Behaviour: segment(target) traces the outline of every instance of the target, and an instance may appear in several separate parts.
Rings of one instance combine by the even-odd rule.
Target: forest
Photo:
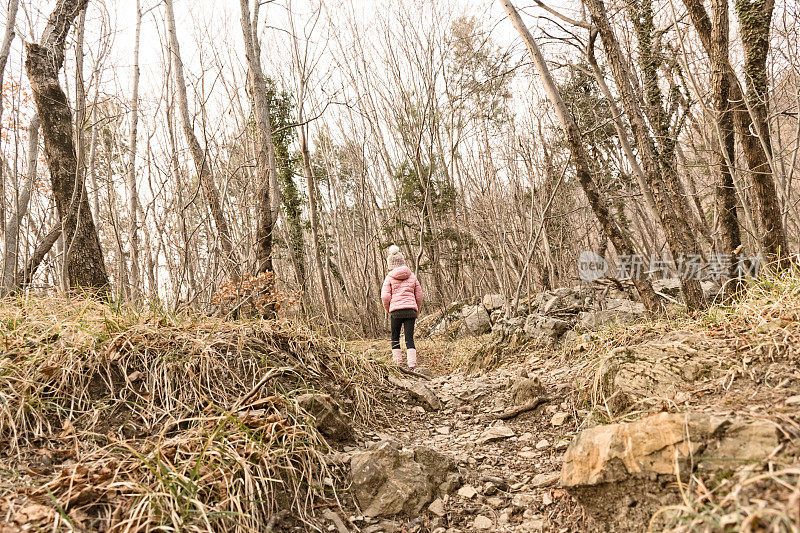
[[[765,264],[790,256],[797,247],[798,218],[795,177],[798,159],[797,7],[794,2],[612,2],[537,3],[507,19],[511,3],[389,2],[374,11],[369,3],[321,2],[205,7],[146,1],[112,6],[83,2],[9,2],[0,63],[3,69],[2,176],[3,292],[101,289],[114,299],[209,311],[260,286],[274,286],[297,315],[351,326],[354,334],[375,335],[383,325],[377,298],[386,248],[396,242],[429,287],[431,309],[496,291],[508,298],[576,282],[579,253],[590,250],[616,265],[618,256],[703,257],[707,277],[744,257],[760,257]],[[704,306],[690,279],[685,284],[693,307]],[[41,53],[55,60],[45,69]]]
[[[800,524],[800,418],[796,415],[800,329],[800,4],[793,0],[424,0],[1,0],[0,7],[0,317],[0,520],[0,533],[34,530],[123,531],[645,531],[796,531]],[[407,278],[412,285],[404,352],[384,340],[397,317],[392,294]],[[423,482],[396,469],[396,456],[420,469]],[[726,474],[708,465],[717,459],[747,462]],[[386,478],[415,497],[395,502]],[[411,277],[391,279],[395,257]],[[682,498],[665,489],[677,472]],[[412,341],[416,319],[420,364]]]

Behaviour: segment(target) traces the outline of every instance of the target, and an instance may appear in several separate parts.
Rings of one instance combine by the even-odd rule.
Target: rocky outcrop
[[[411,448],[405,448],[398,442],[387,440],[379,443],[371,450],[354,454],[350,462],[354,494],[366,517],[390,516],[402,513],[415,517],[438,496],[449,493],[460,485],[460,479],[452,459],[432,449],[419,446]]]
[[[725,476],[735,469],[765,459],[779,444],[777,427],[769,421],[755,421],[696,413],[680,414],[661,413],[632,423],[601,426],[582,431],[565,452],[560,483],[584,508],[594,531],[634,531],[645,530],[657,508],[679,502],[680,496],[675,486],[676,476],[685,483],[694,472]]]
[[[692,382],[708,371],[711,366],[713,350],[699,352],[698,347],[704,344],[705,340],[690,332],[677,331],[660,340],[617,349],[611,355],[605,364],[602,385],[606,404],[616,409],[623,409],[633,406],[648,406],[671,398],[678,392],[689,388]]]
[[[536,314],[530,314],[527,318],[523,327],[524,332],[532,339],[539,344],[545,346],[551,346],[556,344],[561,337],[571,326],[570,322],[562,319]]]
[[[467,332],[473,335],[480,335],[491,331],[491,323],[489,314],[483,305],[478,305],[474,306],[468,306],[463,308],[462,315],[463,324]]]
[[[548,346],[560,341],[567,330],[593,330],[613,323],[628,324],[639,320],[647,314],[643,304],[634,300],[633,291],[621,282],[599,280],[594,283],[562,288],[536,293],[520,300],[516,308],[507,316],[503,307],[507,302],[502,294],[486,294],[478,304],[471,305],[455,302],[447,310],[434,313],[420,319],[418,323],[418,330],[422,335],[433,336],[446,335],[454,338],[469,335],[481,335],[490,331],[499,332],[506,336],[522,330],[530,339]],[[652,281],[654,289],[668,302],[679,302],[682,298],[679,279],[667,278]],[[718,285],[710,281],[701,281],[705,297],[713,300],[719,289]]]

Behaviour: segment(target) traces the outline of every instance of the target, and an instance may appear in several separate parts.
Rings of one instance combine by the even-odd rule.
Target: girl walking
[[[417,354],[414,342],[414,326],[423,298],[422,288],[417,278],[405,264],[405,260],[398,246],[392,245],[389,249],[387,260],[389,271],[383,284],[381,295],[382,302],[385,309],[390,315],[392,356],[394,364],[398,365],[402,364],[402,352],[400,342],[401,327],[404,331],[405,341],[407,352],[407,364],[413,371],[417,361]]]

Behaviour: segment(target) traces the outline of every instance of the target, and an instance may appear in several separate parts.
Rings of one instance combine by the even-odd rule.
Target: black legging
[[[414,338],[414,330],[416,318],[397,318],[393,316],[391,318],[391,343],[392,349],[401,349],[400,338],[401,327],[404,329],[406,348],[409,349],[415,349]]]

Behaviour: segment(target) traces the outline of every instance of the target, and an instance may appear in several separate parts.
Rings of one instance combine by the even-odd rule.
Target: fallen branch
[[[523,413],[536,409],[540,405],[552,401],[552,397],[548,396],[541,396],[525,404],[506,411],[499,414],[496,418],[500,420],[507,420],[515,417]]]
[[[431,380],[431,378],[422,374],[421,374],[409,369],[402,366],[398,366],[397,369],[401,372],[408,375],[429,381]]]
[[[274,368],[269,370],[253,388],[236,402],[233,405],[230,410],[232,412],[238,411],[240,407],[257,394],[260,389],[272,378],[281,375],[292,372],[296,373],[296,369],[289,367],[285,367],[281,368]]]

